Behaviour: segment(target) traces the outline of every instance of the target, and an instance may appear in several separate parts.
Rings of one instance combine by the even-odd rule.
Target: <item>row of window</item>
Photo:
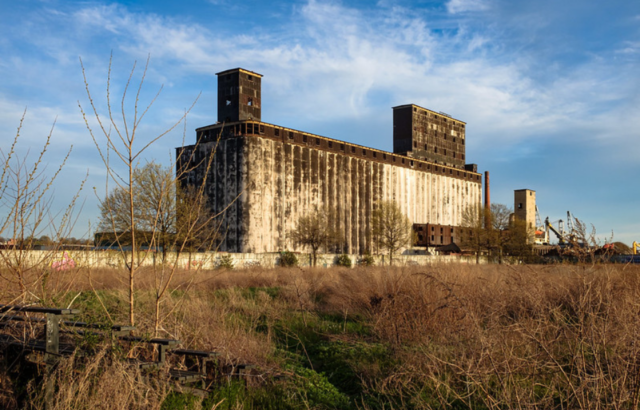
[[[238,124],[229,129],[234,135],[253,134],[265,135],[265,125],[256,123],[244,123]],[[380,153],[374,150],[369,150],[350,145],[348,148],[351,153],[357,155],[361,153],[362,156],[388,161],[388,155],[385,153]],[[295,132],[283,130],[273,127],[274,137],[285,137],[293,141],[295,140]],[[320,146],[322,139],[317,137],[311,137],[302,133],[302,142],[308,144],[311,138],[311,143]],[[408,158],[391,155],[390,161],[395,163],[399,157],[401,164],[406,164],[408,160],[411,167],[415,167],[414,160]],[[417,168],[432,171],[432,168],[432,164],[424,164],[418,161]],[[474,179],[472,175],[456,170],[455,176]],[[433,171],[436,172],[446,173],[447,168],[434,165]],[[340,142],[336,148],[345,153],[347,149],[346,144]],[[326,143],[328,148],[334,149],[334,141],[328,140]],[[207,138],[213,130],[204,132]],[[449,174],[454,176],[454,170],[449,168]],[[480,181],[480,176],[476,176],[476,180]]]
[[[441,119],[445,122],[448,122],[448,119],[444,116],[439,116],[436,114],[430,114],[427,112],[422,110],[418,113],[422,116],[428,117],[433,116],[433,118],[437,119]],[[464,129],[465,125],[460,123],[459,126]],[[415,107],[413,108],[414,112],[418,112],[417,108]],[[452,118],[451,122],[452,120],[454,123],[455,124],[456,123]]]

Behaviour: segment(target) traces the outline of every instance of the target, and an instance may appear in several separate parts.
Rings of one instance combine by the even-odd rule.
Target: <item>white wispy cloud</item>
[[[446,7],[449,13],[453,14],[465,12],[487,10],[489,7],[488,0],[450,0],[446,3]]]
[[[70,118],[79,118],[75,101],[84,97],[76,55],[83,55],[92,89],[105,90],[106,63],[110,49],[115,53],[113,76],[126,79],[129,67],[120,62],[145,59],[150,53],[149,89],[165,83],[170,101],[160,104],[148,120],[150,132],[167,124],[203,88],[205,93],[189,124],[190,129],[215,121],[215,72],[238,66],[263,73],[263,120],[378,147],[390,146],[391,106],[412,103],[450,114],[468,123],[468,158],[491,165],[510,164],[512,170],[530,162],[549,161],[560,171],[582,169],[582,178],[599,178],[594,168],[581,165],[594,163],[629,174],[637,173],[640,147],[633,143],[640,125],[640,81],[637,77],[639,46],[637,37],[618,39],[606,50],[584,50],[577,61],[560,60],[561,51],[571,49],[567,44],[555,45],[545,34],[553,28],[551,21],[562,21],[561,16],[549,17],[553,1],[544,7],[522,7],[514,14],[511,2],[471,0],[449,0],[435,14],[396,6],[402,2],[386,0],[378,2],[378,8],[357,8],[333,1],[311,0],[282,12],[278,27],[254,26],[242,31],[217,27],[216,23],[197,23],[174,16],[137,12],[118,4],[82,3],[72,11],[43,14],[38,22],[48,35],[25,28],[20,36],[40,52],[8,53],[11,57],[0,60],[0,73],[11,83],[23,83],[35,99],[10,97],[8,93],[0,94],[0,122],[11,123],[26,105],[38,120],[36,135],[48,130],[51,120],[58,114],[62,141],[87,145],[87,133]],[[55,60],[43,75],[41,54]],[[114,95],[121,91],[122,81],[114,81]],[[37,98],[39,91],[51,88],[48,97]],[[160,147],[158,155],[164,156],[172,143]],[[1,48],[12,42],[0,38]]]
[[[426,20],[401,10],[390,13],[367,13],[335,3],[310,0],[298,12],[299,23],[293,28],[300,31],[298,37],[266,40],[249,34],[229,35],[198,24],[182,24],[170,18],[153,15],[131,13],[123,6],[101,6],[84,8],[74,13],[79,22],[94,25],[119,35],[121,50],[136,56],[150,53],[154,60],[177,62],[184,69],[211,75],[223,68],[241,66],[267,74],[264,86],[272,94],[271,101],[276,100],[280,110],[304,121],[327,121],[350,117],[365,119],[379,114],[368,96],[379,91],[390,96],[394,104],[414,102],[433,109],[446,111],[469,122],[484,134],[483,143],[490,141],[513,145],[527,138],[544,138],[549,131],[584,115],[591,109],[582,101],[602,100],[610,93],[610,85],[604,87],[599,76],[607,73],[587,70],[568,72],[542,88],[529,77],[527,58],[506,59],[484,51],[487,46],[495,47],[496,40],[487,33],[468,32],[461,28],[456,35],[435,35]],[[488,2],[453,0],[446,4],[450,13],[488,9]]]

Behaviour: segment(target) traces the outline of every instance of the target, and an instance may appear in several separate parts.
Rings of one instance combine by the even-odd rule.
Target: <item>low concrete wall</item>
[[[76,267],[86,267],[99,268],[106,267],[121,268],[125,267],[125,257],[130,259],[130,254],[112,250],[86,251],[13,251],[1,250],[6,260],[15,259],[19,255],[26,264],[37,264],[49,266],[55,269],[62,269]],[[167,254],[166,264],[172,265],[177,263],[180,268],[188,268],[215,269],[220,265],[222,258],[230,258],[235,268],[243,268],[260,267],[271,268],[279,265],[281,253],[240,253],[208,252],[206,253],[183,253],[179,255],[172,253]],[[394,255],[393,262],[395,266],[413,266],[428,265],[440,263],[452,263],[475,264],[475,256],[410,254]],[[162,255],[151,252],[138,252],[137,257],[142,266],[150,266],[162,264]],[[336,266],[339,255],[335,254],[318,254],[317,266],[322,267]],[[296,253],[300,266],[305,267],[311,266],[312,260],[311,255],[306,253]],[[374,266],[388,265],[388,256],[382,255],[373,255]],[[362,255],[348,255],[352,262],[352,266],[357,266],[361,259]],[[486,263],[486,258],[481,258],[480,263]]]

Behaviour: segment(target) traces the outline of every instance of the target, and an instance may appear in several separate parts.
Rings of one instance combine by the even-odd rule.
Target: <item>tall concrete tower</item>
[[[217,73],[218,79],[218,122],[224,122],[226,123],[251,120],[261,121],[261,79],[263,75],[240,68],[237,68]]]
[[[465,167],[465,123],[442,113],[438,113],[412,104],[393,107],[393,152],[399,154],[461,169]]]
[[[527,222],[527,226],[531,229],[536,229],[536,191],[527,189],[514,190],[514,213],[516,218]]]

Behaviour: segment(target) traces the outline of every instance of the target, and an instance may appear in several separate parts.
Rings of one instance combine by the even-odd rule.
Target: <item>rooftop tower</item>
[[[227,123],[250,120],[254,120],[261,121],[261,79],[263,75],[240,68],[236,68],[217,73],[218,79],[218,122],[223,122]]]

